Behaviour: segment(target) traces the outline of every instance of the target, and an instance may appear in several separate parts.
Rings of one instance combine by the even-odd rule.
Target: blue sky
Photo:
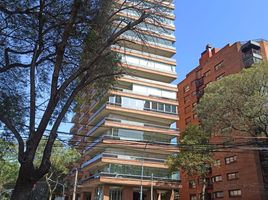
[[[175,9],[176,19],[175,23],[176,27],[176,42],[177,54],[175,57],[177,61],[177,67],[178,79],[176,82],[183,80],[187,73],[197,66],[200,55],[205,49],[205,47],[208,43],[215,47],[221,48],[227,44],[237,41],[244,41],[252,39],[263,38],[268,40],[268,23],[267,25],[268,14],[267,10],[268,6],[268,0],[175,0],[176,10]]]

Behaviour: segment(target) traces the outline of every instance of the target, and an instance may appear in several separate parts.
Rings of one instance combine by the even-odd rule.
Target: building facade
[[[174,29],[174,4],[169,1],[160,3],[169,11],[168,18],[162,24],[148,24],[152,29],[146,32],[148,41],[144,43],[136,38],[135,42],[125,43],[124,47],[113,46],[112,50],[122,54],[122,63],[131,75],[125,75],[119,78],[115,87],[103,98],[90,104],[81,105],[73,118],[74,126],[71,131],[74,135],[72,140],[83,149],[83,159],[74,167],[78,168],[77,195],[82,200],[121,200],[156,199],[175,200],[177,192],[181,185],[179,173],[170,173],[165,162],[169,154],[178,151],[175,140],[179,135],[178,129],[170,127],[178,120],[177,86],[170,84],[177,77],[175,69],[176,61],[172,58],[176,51],[174,44],[175,40]],[[66,178],[72,189],[74,182],[76,169]],[[131,13],[117,13],[122,17],[137,17]],[[126,34],[125,37],[132,38],[131,34]]]
[[[243,69],[263,60],[268,60],[268,42],[264,40],[255,40],[257,41],[237,42],[233,44],[229,44],[221,49],[213,48],[208,44],[206,49],[201,55],[199,62],[199,66],[190,72],[183,81],[178,84],[179,120],[176,126],[182,131],[190,124],[200,124],[195,111],[195,107],[202,96],[206,85],[213,81],[216,81],[227,75],[237,73]],[[249,152],[234,150],[231,151],[214,153],[215,165],[211,167],[211,171],[207,179],[206,200],[214,199],[230,200],[232,199],[255,200],[266,200],[268,182],[267,175],[268,166],[267,165],[268,155],[262,155],[258,152],[247,151]],[[189,177],[182,173],[182,182],[181,199],[186,200],[195,200],[200,199],[200,195],[202,191],[202,185],[203,181],[198,179],[198,177]],[[220,143],[225,142],[221,137],[215,137],[211,138],[211,143]],[[236,139],[235,142],[239,143],[241,139]]]

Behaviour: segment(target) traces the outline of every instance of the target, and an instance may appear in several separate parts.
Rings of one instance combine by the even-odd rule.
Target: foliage
[[[213,160],[211,156],[212,149],[209,144],[210,134],[203,131],[200,127],[195,125],[192,125],[187,127],[185,131],[181,135],[179,141],[180,153],[170,156],[167,163],[171,171],[180,170],[189,175],[193,175],[202,176],[206,175],[209,169],[209,165]]]
[[[67,113],[73,109],[77,98],[81,104],[86,99],[98,98],[113,86],[117,78],[127,72],[120,64],[121,56],[114,48],[119,49],[123,46],[144,39],[144,32],[139,25],[147,20],[155,24],[161,23],[162,17],[165,13],[164,7],[155,2],[149,3],[142,0],[131,3],[126,0],[120,1],[94,0],[83,1],[79,0],[68,1],[64,0],[55,1],[51,0],[30,1],[12,0],[1,0],[0,6],[0,120],[6,136],[11,134],[17,139],[18,147],[18,160],[21,166],[12,199],[26,200],[35,183],[48,173],[51,166],[50,159],[54,142],[57,137],[57,130]],[[44,135],[49,136],[44,148],[41,161],[39,166],[34,166],[34,161],[39,144]],[[124,11],[134,13],[135,18],[127,18],[117,14]],[[89,90],[93,95],[81,100],[81,91]],[[134,37],[126,37],[127,32]]]
[[[230,75],[218,81],[211,83],[206,87],[204,95],[201,99],[197,107],[199,117],[205,130],[211,133],[222,134],[231,130],[238,131],[254,136],[263,135],[268,136],[268,63],[261,63],[244,70],[237,74]]]
[[[74,149],[63,145],[63,143],[59,141],[55,141],[55,143],[53,147],[51,158],[51,167],[48,173],[46,174],[44,179],[47,185],[49,193],[49,199],[52,199],[53,194],[58,187],[59,187],[59,184],[63,184],[64,180],[63,182],[64,177],[68,174],[69,170],[69,166],[74,163],[80,158],[80,154]],[[37,151],[37,154],[35,160],[35,164],[37,167],[40,163],[42,159],[42,154],[44,150],[45,146],[45,142],[41,140],[41,143]],[[63,186],[61,185],[60,185],[61,188]]]
[[[0,139],[0,199],[3,199],[8,198],[8,194],[13,187],[14,187],[18,172],[19,166],[16,160],[16,150],[15,146],[11,143]]]

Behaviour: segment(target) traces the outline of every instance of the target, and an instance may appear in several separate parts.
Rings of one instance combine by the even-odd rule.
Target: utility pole
[[[154,196],[153,198],[153,174],[152,172],[151,179],[151,200],[153,200]]]
[[[74,183],[73,196],[73,200],[77,199],[76,198],[76,194],[77,184],[78,172],[78,168],[76,168],[75,180]]]

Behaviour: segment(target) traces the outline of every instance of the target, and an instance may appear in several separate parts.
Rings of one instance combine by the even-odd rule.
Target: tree
[[[49,200],[52,200],[54,193],[58,187],[65,187],[62,185],[64,181],[63,180],[68,173],[69,171],[69,166],[79,159],[80,157],[79,153],[74,149],[66,146],[61,142],[56,140],[52,150],[51,161],[51,167],[49,171],[45,176],[43,179],[44,179],[47,185],[49,194]],[[41,161],[45,145],[45,142],[41,141],[41,143],[37,151],[37,157],[35,165],[39,165]]]
[[[166,14],[164,6],[158,6],[161,1],[155,0],[151,3],[141,0],[130,2],[126,0],[121,1],[117,0],[112,1],[100,0],[77,0],[67,1],[41,0],[37,1],[3,0],[0,5],[0,120],[7,136],[13,134],[18,144],[18,160],[20,164],[19,172],[12,198],[22,200],[27,199],[35,183],[48,173],[51,166],[50,160],[53,144],[57,137],[57,130],[65,116],[75,106],[74,101],[85,88],[95,94],[85,100],[89,100],[98,97],[106,91],[111,88],[117,78],[127,71],[120,66],[121,59],[120,54],[111,49],[119,48],[123,45],[128,45],[138,40],[145,41],[146,35],[141,27],[147,24],[161,24],[162,16]],[[42,160],[39,166],[34,166],[34,161],[39,144],[45,133],[49,136],[44,149]],[[123,13],[133,14],[131,18],[121,17]]]
[[[18,163],[16,159],[16,150],[15,146],[11,143],[0,139],[0,199],[8,199],[8,194],[14,186],[18,172],[19,167]]]
[[[218,81],[211,83],[206,87],[205,92],[197,107],[198,116],[205,130],[211,133],[221,134],[227,132],[238,131],[247,135],[256,136],[260,136],[264,135],[268,138],[268,63],[261,63],[244,70],[239,73],[228,76]]]
[[[209,145],[209,141],[210,135],[206,132],[203,131],[200,127],[195,125],[192,125],[187,127],[183,133],[182,132],[179,140],[179,144],[180,152],[169,157],[167,163],[171,171],[179,170],[189,176],[194,176],[201,177],[203,181],[202,198],[203,200],[205,199],[206,181],[206,177],[210,170],[211,163],[213,162],[212,155],[213,148]]]

